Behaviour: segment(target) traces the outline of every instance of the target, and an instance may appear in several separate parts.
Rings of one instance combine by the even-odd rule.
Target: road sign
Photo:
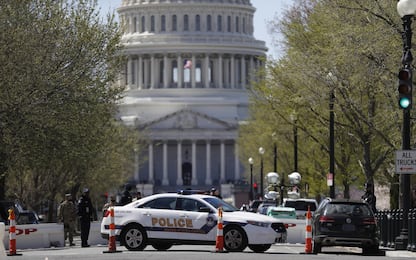
[[[395,165],[396,173],[401,174],[406,173],[404,174],[416,173],[416,150],[399,150],[397,151],[396,152]]]

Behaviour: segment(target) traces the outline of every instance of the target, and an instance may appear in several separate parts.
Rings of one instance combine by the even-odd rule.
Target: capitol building
[[[147,136],[148,142],[144,152],[136,155],[136,168],[132,180],[144,195],[190,188],[208,190],[212,187],[220,189],[222,193],[230,193],[234,184],[240,183],[244,176],[246,163],[239,160],[239,148],[237,143],[239,124],[248,118],[248,89],[251,83],[256,80],[255,71],[261,66],[267,50],[264,41],[256,40],[253,35],[253,17],[256,10],[248,0],[123,0],[121,5],[117,10],[121,23],[126,26],[122,40],[125,54],[128,58],[118,84],[125,87],[126,91],[119,107],[119,117],[125,125],[134,127]]]

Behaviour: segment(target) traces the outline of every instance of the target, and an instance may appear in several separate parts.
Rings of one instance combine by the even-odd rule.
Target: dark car
[[[313,253],[320,253],[323,246],[337,246],[358,247],[362,248],[363,254],[377,254],[379,247],[378,228],[374,214],[370,208],[366,203],[359,201],[332,199],[326,199],[321,202],[318,208],[314,213],[312,223]]]

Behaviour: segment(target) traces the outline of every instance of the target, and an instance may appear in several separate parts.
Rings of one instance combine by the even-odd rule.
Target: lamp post
[[[290,117],[293,124],[294,145],[294,151],[293,149],[294,155],[294,171],[297,172],[298,170],[298,139],[297,122],[297,118],[296,114],[291,114]]]
[[[265,149],[262,147],[260,147],[259,150],[260,157],[261,161],[260,166],[260,197],[263,198],[263,192],[264,194],[263,185],[264,180],[263,175],[263,154],[265,153]]]
[[[250,165],[250,191],[249,196],[251,201],[254,200],[253,182],[253,165],[254,161],[252,157],[251,156],[248,160],[248,161]]]
[[[404,31],[402,36],[403,42],[403,50],[402,63],[404,67],[410,71],[410,78],[411,76],[412,63],[411,44],[412,32],[411,25],[413,17],[416,11],[416,1],[412,0],[400,0],[397,5],[397,10],[403,22],[403,27]],[[395,240],[395,248],[398,250],[403,250],[407,248],[408,240],[408,214],[410,206],[410,174],[401,174],[400,179],[400,206],[403,210],[403,224],[399,236]],[[403,109],[402,145],[402,150],[410,150],[410,113],[410,109]]]
[[[334,128],[334,103],[335,97],[334,90],[334,86],[332,86],[336,80],[336,78],[330,71],[327,76],[327,78],[331,85],[330,87],[331,87],[329,99],[329,174],[328,178],[329,178],[333,181],[329,182],[328,181],[330,188],[330,198],[335,198],[335,151]]]
[[[272,134],[273,144],[273,153],[274,157],[273,155],[274,161],[274,172],[277,172],[277,142],[276,144],[277,135],[274,131]]]

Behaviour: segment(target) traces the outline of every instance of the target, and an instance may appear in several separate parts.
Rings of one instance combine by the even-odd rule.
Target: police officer
[[[131,202],[132,202],[132,196],[130,192],[131,190],[131,186],[127,184],[126,183],[122,196],[120,200],[120,205],[122,206],[127,204]]]
[[[66,194],[65,196],[65,200],[61,203],[58,209],[58,221],[64,224],[64,241],[69,240],[70,246],[74,246],[73,239],[73,235],[75,231],[75,225],[77,213],[77,210],[75,204],[73,203],[71,194]]]
[[[88,240],[89,233],[90,229],[90,223],[94,215],[93,214],[94,209],[93,208],[91,200],[89,196],[89,189],[84,187],[83,192],[83,193],[81,197],[78,202],[78,214],[80,222],[81,234],[81,242],[82,242],[81,246],[84,247],[89,247]]]

